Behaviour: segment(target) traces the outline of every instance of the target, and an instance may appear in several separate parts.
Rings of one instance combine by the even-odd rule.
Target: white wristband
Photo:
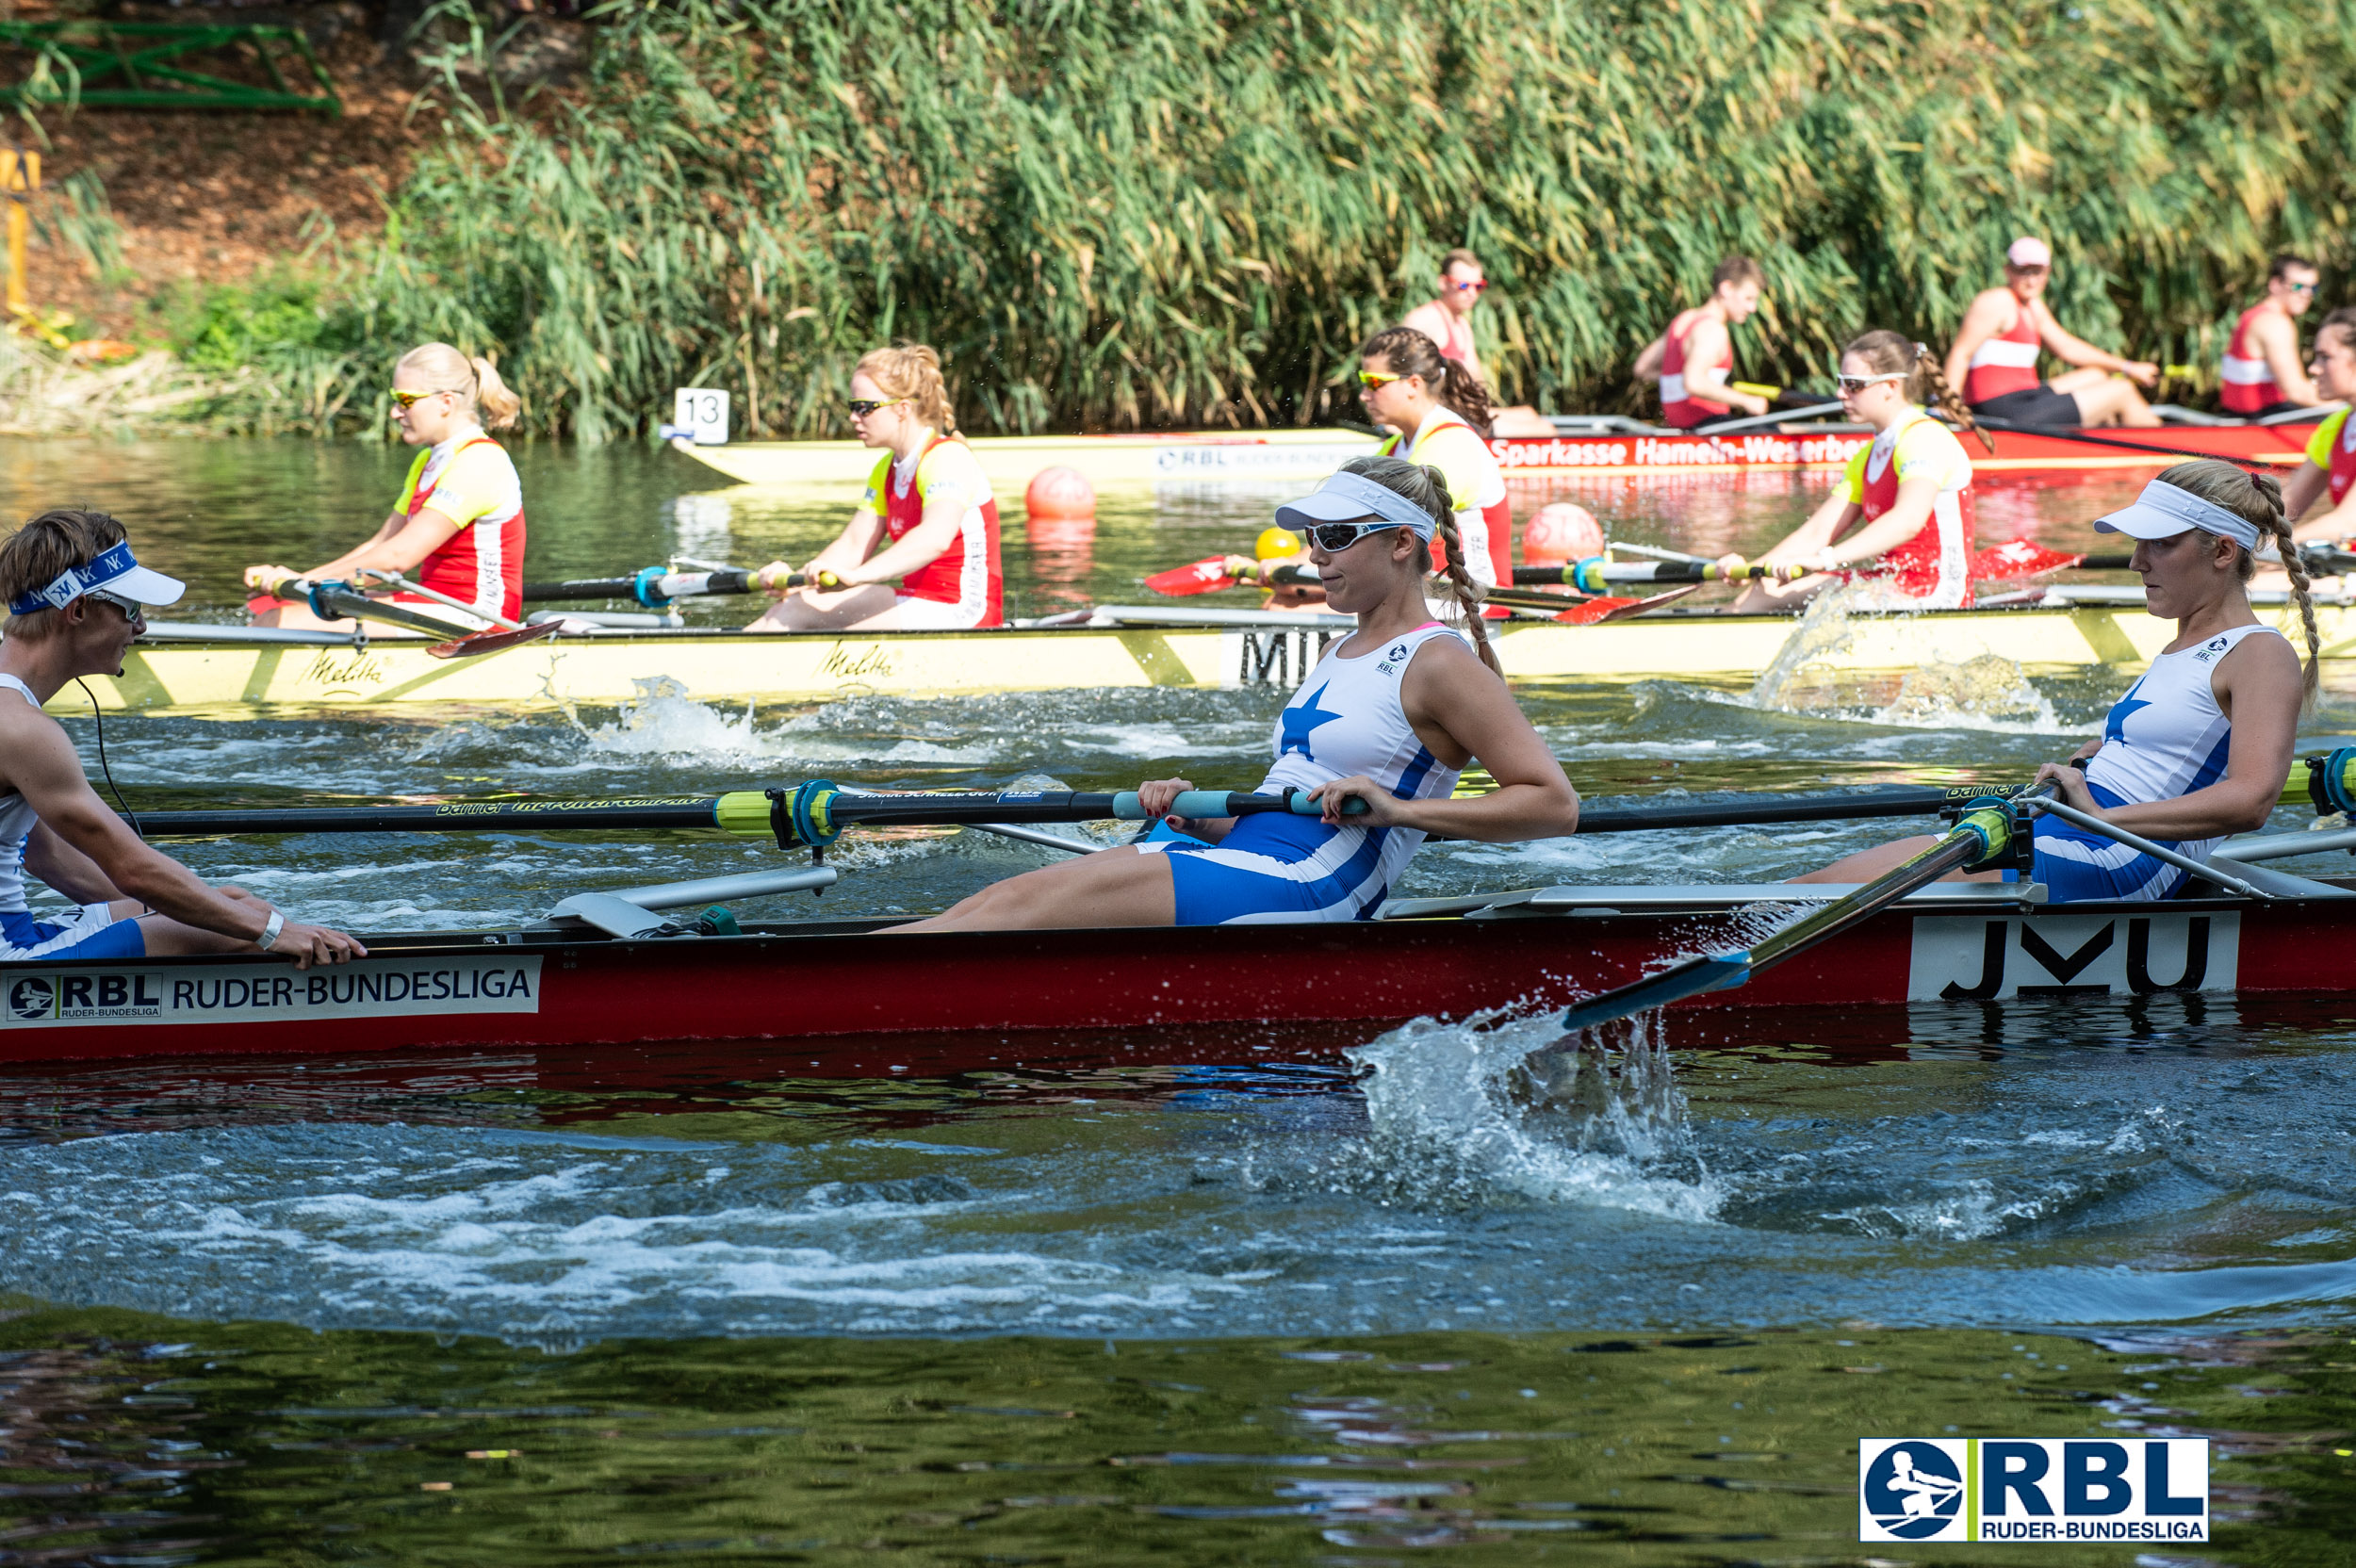
[[[283,914],[272,908],[264,930],[255,939],[257,947],[265,953],[273,949],[284,928],[285,921]]]

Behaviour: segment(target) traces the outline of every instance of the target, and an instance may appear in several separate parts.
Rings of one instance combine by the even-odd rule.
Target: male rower
[[[10,612],[0,640],[0,961],[254,952],[291,956],[301,969],[366,955],[361,942],[338,931],[291,922],[243,889],[208,886],[177,861],[147,845],[90,788],[72,740],[41,705],[79,676],[122,673],[123,652],[145,630],[145,607],[174,604],[185,591],[183,583],[137,564],[121,524],[101,512],[58,508],[35,517],[0,545],[0,593]],[[27,872],[80,906],[57,922],[37,920],[27,906],[24,878]]]
[[[1983,290],[1969,306],[1945,363],[1945,376],[1977,417],[2022,427],[2157,426],[2162,422],[2134,385],[2157,386],[2158,365],[2114,355],[2063,330],[2040,298],[2051,277],[2052,253],[2043,239],[2017,237],[2006,251],[2004,286]],[[2077,368],[2048,382],[2036,373],[2040,349]]]
[[[1756,261],[1744,254],[1724,258],[1712,273],[1712,294],[1706,303],[1677,314],[1661,335],[1641,352],[1632,369],[1636,378],[1659,383],[1664,422],[1679,430],[1703,430],[1729,418],[1768,414],[1772,405],[1766,398],[1734,389],[1726,379],[1735,365],[1729,328],[1747,319],[1759,306],[1765,276]]]
[[[2299,351],[2298,318],[2313,302],[2320,278],[2315,265],[2302,256],[2278,255],[2270,266],[2266,298],[2241,312],[2221,361],[2220,408],[2250,419],[2263,419],[2326,401],[2304,369]]]
[[[1421,333],[1438,346],[1442,359],[1463,366],[1488,394],[1496,387],[1477,351],[1470,317],[1489,286],[1482,264],[1469,249],[1458,248],[1449,250],[1443,258],[1435,297],[1409,310],[1397,324]],[[1499,436],[1551,436],[1555,427],[1528,404],[1493,407],[1491,433]]]
[[[1442,358],[1464,365],[1486,388],[1491,379],[1479,358],[1470,318],[1488,285],[1481,263],[1471,251],[1458,247],[1444,255],[1436,297],[1408,311],[1399,324],[1423,333],[1438,346]]]

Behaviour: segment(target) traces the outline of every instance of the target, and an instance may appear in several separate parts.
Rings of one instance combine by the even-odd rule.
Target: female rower
[[[1472,369],[1444,355],[1438,344],[1420,331],[1400,325],[1376,334],[1360,349],[1361,399],[1370,417],[1390,432],[1376,454],[1399,456],[1442,473],[1469,576],[1483,591],[1512,582],[1512,511],[1502,473],[1487,444],[1491,413],[1487,392]],[[1271,603],[1280,608],[1319,600],[1318,589],[1280,589]],[[1307,557],[1298,556],[1257,564],[1262,580],[1277,565],[1304,564]]]
[[[2179,632],[2109,713],[2103,737],[2078,749],[2080,767],[2044,763],[2037,780],[2055,779],[2065,802],[2194,859],[2205,859],[2226,836],[2265,825],[2292,767],[2298,716],[2316,692],[2318,638],[2304,569],[2298,564],[2277,482],[2215,459],[2173,466],[2146,486],[2137,502],[2094,525],[2137,540],[2132,562],[2144,580],[2150,613],[2176,619]],[[2095,832],[2042,815],[2034,825],[2032,878],[2047,886],[2052,901],[2160,900],[2173,895],[2191,874]],[[2246,595],[2262,540],[2282,550],[2309,651],[2304,669],[2287,639],[2254,616]],[[1858,883],[1879,875],[1935,841],[1919,837],[1869,849],[1794,880]],[[2015,879],[2018,872],[1960,874],[1976,880]]]
[[[520,615],[526,523],[519,477],[506,451],[484,432],[513,426],[521,406],[487,358],[470,358],[445,343],[430,343],[409,351],[397,364],[390,395],[403,444],[427,448],[413,464],[400,499],[371,540],[303,574],[272,564],[247,567],[245,586],[267,596],[273,584],[300,575],[315,581],[352,580],[365,568],[401,572],[423,587],[464,602],[473,613],[452,610],[440,599],[396,594],[392,602],[411,604],[477,628]],[[249,602],[258,626],[350,630],[349,620],[322,620],[304,605],[259,598]],[[378,637],[423,635],[403,628],[376,626],[369,634]]]
[[[1972,466],[1955,434],[1924,410],[1933,400],[1972,430],[1972,416],[1950,388],[1926,347],[1890,331],[1873,331],[1854,339],[1842,351],[1837,386],[1845,413],[1875,430],[1874,441],[1852,458],[1842,482],[1802,526],[1761,557],[1764,565],[1808,565],[1811,574],[1788,583],[1752,583],[1732,605],[1740,612],[1793,607],[1849,576],[1841,568],[1863,565],[1872,608],[1942,609],[1969,607],[1972,531],[1968,500]],[[1741,555],[1727,555],[1721,563],[1731,568],[1745,564]]]
[[[1278,523],[1305,532],[1331,606],[1358,616],[1358,629],[1331,647],[1280,714],[1271,738],[1276,759],[1260,790],[1301,789],[1324,808],[1321,816],[1271,813],[1212,821],[1171,819],[1187,836],[1113,848],[1025,874],[984,889],[939,916],[898,930],[1345,921],[1370,918],[1428,832],[1495,842],[1573,833],[1579,809],[1576,792],[1507,689],[1477,612],[1462,635],[1431,619],[1423,595],[1434,535],[1442,542],[1449,582],[1468,612],[1478,605],[1440,473],[1392,457],[1353,459],[1312,495],[1278,510]],[[1460,770],[1476,756],[1500,787],[1478,798],[1450,799]],[[1139,786],[1148,812],[1165,811],[1189,781],[1165,778]],[[1351,800],[1365,802],[1364,814],[1342,814]]]
[[[851,379],[850,419],[862,446],[884,449],[851,521],[839,536],[799,570],[809,580],[829,572],[832,584],[788,590],[787,580],[795,569],[781,560],[763,567],[761,578],[777,601],[746,629],[757,631],[827,629],[962,629],[1004,624],[999,518],[990,482],[956,428],[937,353],[930,346],[910,345],[875,350],[859,360]]]

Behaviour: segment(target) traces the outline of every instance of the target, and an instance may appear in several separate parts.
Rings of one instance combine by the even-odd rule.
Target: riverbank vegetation
[[[336,430],[374,420],[384,367],[408,343],[432,336],[498,352],[535,430],[601,439],[646,432],[679,384],[728,386],[744,434],[832,433],[850,363],[875,342],[912,336],[944,349],[963,419],[977,431],[1317,422],[1338,412],[1350,345],[1422,297],[1441,250],[1469,243],[1495,282],[1480,318],[1504,398],[1556,408],[1629,407],[1628,364],[1729,250],[1759,256],[1770,277],[1768,308],[1737,336],[1742,372],[1760,381],[1822,380],[1837,345],[1866,326],[1893,326],[1940,344],[2015,233],[2045,234],[2060,257],[2051,299],[2074,331],[2211,374],[2223,330],[2282,246],[2323,256],[2328,304],[2344,293],[2356,121],[2356,0],[2272,11],[2214,0],[2022,6],[2012,0],[1531,3],[1443,0],[1400,18],[1330,0],[961,6],[940,0],[616,0],[600,10],[590,69],[563,91],[513,96],[483,64],[498,41],[486,17],[450,4],[424,116],[439,116],[371,234],[324,235],[298,272],[212,300],[172,345],[211,384],[201,416],[230,428]]]

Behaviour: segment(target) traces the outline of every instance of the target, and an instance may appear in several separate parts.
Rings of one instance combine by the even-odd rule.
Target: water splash
[[[1871,722],[1896,727],[1944,729],[1959,727],[2000,728],[2014,732],[2054,733],[2069,728],[2049,699],[2034,686],[2017,662],[1990,653],[1955,663],[1931,662],[1906,673],[1892,702],[1872,713]]]
[[[690,698],[684,687],[667,676],[633,679],[637,696],[623,707],[613,724],[581,730],[591,750],[610,756],[626,757],[690,756],[706,759],[749,759],[774,755],[777,749],[755,731],[753,704],[746,702],[740,714],[731,714]]]
[[[1802,613],[1790,636],[1740,701],[1745,706],[1765,710],[1791,710],[1799,675],[1811,666],[1827,662],[1846,648],[1856,633],[1849,615],[1858,595],[1852,583],[1840,583],[1817,595]]]
[[[1565,1037],[1551,1016],[1508,1022],[1414,1021],[1349,1054],[1368,1075],[1363,1086],[1370,1124],[1367,1140],[1353,1155],[1357,1184],[1398,1202],[1471,1204],[1507,1197],[1631,1210],[1696,1223],[1710,1219],[1719,1195],[1697,1152],[1689,1116],[1657,1018],[1647,1017]]]
[[[1851,718],[1895,727],[1947,730],[1964,728],[2021,733],[2059,733],[2070,728],[2017,662],[1988,651],[1949,661],[1932,657],[1906,671],[1889,702],[1841,705],[1844,683],[1853,694],[1857,682],[1832,681],[1834,702],[1823,701],[1831,665],[1856,637],[1859,616],[1877,612],[1876,600],[1862,584],[1843,582],[1819,595],[1800,616],[1792,633],[1746,694],[1727,699],[1751,709]]]

